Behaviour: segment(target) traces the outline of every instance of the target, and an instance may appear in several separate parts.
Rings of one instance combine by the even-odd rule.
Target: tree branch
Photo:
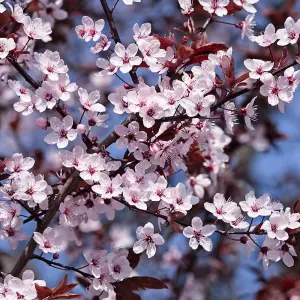
[[[109,24],[109,25],[113,39],[114,39],[115,43],[122,43],[117,29],[115,23],[112,13],[114,11],[111,11],[108,5],[106,0],[100,0],[102,6],[108,22]],[[130,74],[131,77],[134,84],[138,84],[139,82],[138,78],[135,71],[131,70],[129,74]]]

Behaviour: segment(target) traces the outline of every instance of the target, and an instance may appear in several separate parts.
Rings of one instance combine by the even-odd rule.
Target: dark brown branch
[[[109,7],[106,0],[100,0],[102,6],[105,14],[108,21],[112,36],[116,44],[117,43],[122,43],[117,29],[115,23],[112,13],[112,12]],[[139,82],[138,78],[135,71],[131,70],[129,74],[130,74],[131,77],[134,84],[138,84]]]
[[[54,261],[51,261],[43,257],[37,255],[33,255],[32,258],[33,259],[39,260],[44,262],[48,264],[50,266],[55,266],[62,269],[63,270],[68,270],[76,272],[80,274],[86,278],[92,278],[94,277],[90,274],[82,271],[78,268],[73,267],[65,265],[62,264]]]

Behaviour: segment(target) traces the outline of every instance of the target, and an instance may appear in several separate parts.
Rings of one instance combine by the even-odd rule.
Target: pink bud
[[[46,130],[49,124],[47,119],[46,119],[42,117],[41,117],[37,119],[36,120],[36,126],[40,127],[41,128]]]
[[[84,134],[86,130],[86,126],[83,124],[78,124],[77,126],[77,130],[80,134]]]

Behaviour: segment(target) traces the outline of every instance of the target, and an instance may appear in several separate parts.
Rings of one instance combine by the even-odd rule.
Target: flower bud
[[[59,254],[58,253],[54,253],[53,256],[53,260],[55,260],[59,259]]]
[[[77,126],[77,130],[80,134],[84,134],[86,131],[86,126],[83,124],[78,124]]]
[[[94,136],[93,138],[92,136],[92,143],[96,144],[98,141],[98,137]]]
[[[41,117],[37,119],[36,120],[36,126],[37,126],[45,130],[46,130],[49,125],[50,127],[50,125],[47,119],[42,117]]]

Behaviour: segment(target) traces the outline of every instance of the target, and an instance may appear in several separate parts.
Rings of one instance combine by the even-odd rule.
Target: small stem
[[[224,24],[235,26],[237,25],[234,23],[222,21],[217,20],[213,20],[212,22]]]
[[[268,50],[269,50],[272,62],[275,62],[273,54],[271,48],[271,44],[268,48]]]
[[[116,7],[120,0],[116,0],[116,1],[112,9],[111,8],[111,13],[112,15]]]
[[[83,111],[79,121],[79,124],[81,124],[81,122],[86,111],[84,109]]]

